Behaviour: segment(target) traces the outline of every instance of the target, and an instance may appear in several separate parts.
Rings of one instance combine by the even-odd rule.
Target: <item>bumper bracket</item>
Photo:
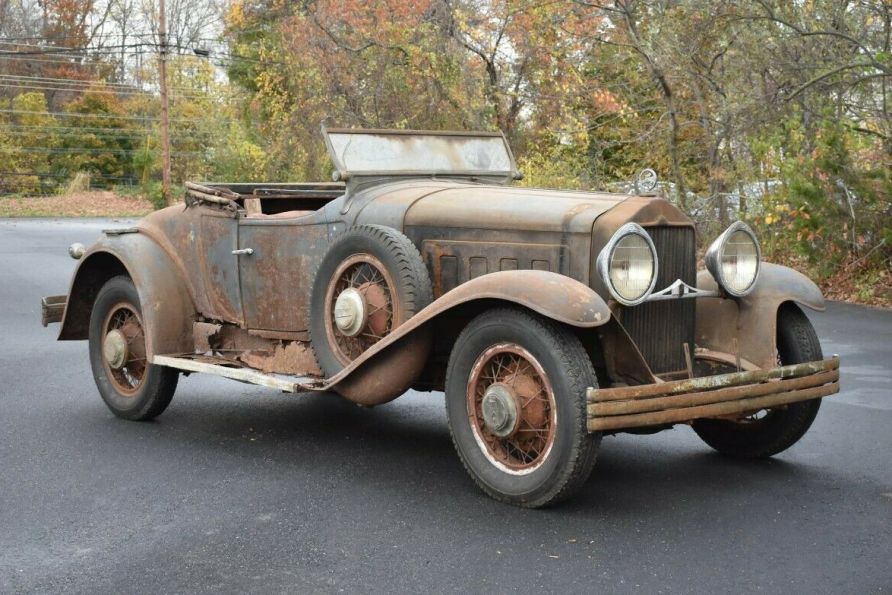
[[[41,301],[41,319],[43,327],[47,327],[51,323],[57,323],[62,321],[67,300],[67,296],[63,295],[59,296],[51,296],[43,297]]]

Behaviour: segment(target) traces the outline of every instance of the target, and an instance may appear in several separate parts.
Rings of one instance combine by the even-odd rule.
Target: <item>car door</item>
[[[308,330],[309,305],[314,273],[328,246],[328,226],[312,214],[293,218],[251,217],[241,218],[239,224],[239,248],[242,254],[239,258],[242,304],[246,328],[282,332],[304,332]]]
[[[209,309],[205,314],[211,317],[242,325],[243,321],[243,311],[240,293],[238,258],[233,252],[238,246],[238,227],[236,214],[231,212],[202,208],[200,216],[200,236],[201,250],[199,257],[204,289]]]

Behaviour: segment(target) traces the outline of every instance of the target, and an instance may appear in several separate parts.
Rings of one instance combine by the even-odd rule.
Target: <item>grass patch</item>
[[[109,191],[87,191],[55,196],[9,197],[0,198],[0,217],[20,218],[25,217],[140,217],[154,210],[154,204],[139,195],[125,196]]]

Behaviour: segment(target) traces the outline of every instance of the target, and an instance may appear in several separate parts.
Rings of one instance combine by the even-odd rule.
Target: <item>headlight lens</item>
[[[653,290],[657,272],[657,260],[653,242],[643,228],[631,222],[620,228],[600,254],[598,261],[599,271],[614,298],[624,305],[634,305],[643,301]]]
[[[753,289],[759,273],[761,256],[758,243],[752,230],[742,222],[736,222],[720,235],[710,247],[706,256],[707,267],[715,279],[726,292],[737,297],[746,295]]]

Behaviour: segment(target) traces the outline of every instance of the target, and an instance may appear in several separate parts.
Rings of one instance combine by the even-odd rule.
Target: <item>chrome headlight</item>
[[[705,260],[707,268],[714,278],[724,291],[733,296],[738,297],[744,296],[751,292],[754,287],[759,274],[761,257],[760,247],[753,231],[745,224],[738,221],[727,228],[711,245],[706,254]]]
[[[597,262],[599,274],[614,298],[620,303],[628,306],[637,305],[646,299],[652,291],[656,282],[658,262],[653,241],[643,228],[635,223],[627,223],[618,230],[600,253]]]

